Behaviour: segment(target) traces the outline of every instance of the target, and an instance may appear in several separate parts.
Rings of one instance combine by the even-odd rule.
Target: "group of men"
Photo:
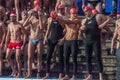
[[[24,9],[21,13],[22,20],[18,21],[17,20],[17,16],[15,12],[13,11],[10,12],[10,23],[7,25],[4,24],[3,19],[4,21],[2,14],[2,8],[0,11],[0,63],[0,75],[2,75],[2,51],[3,45],[5,46],[6,54],[6,58],[12,70],[11,76],[17,77],[18,78],[22,74],[21,69],[22,65],[21,64],[21,60],[20,55],[21,57],[21,51],[23,51],[24,59],[24,74],[25,78],[30,78],[32,75],[32,64],[34,61],[34,53],[37,52],[37,78],[40,78],[41,74],[42,64],[42,55],[44,51],[44,46],[47,45],[46,70],[46,74],[44,78],[44,79],[48,79],[50,75],[50,70],[51,60],[53,53],[57,51],[60,64],[60,70],[59,79],[62,80],[68,80],[69,78],[69,62],[70,54],[72,54],[73,66],[73,71],[72,80],[76,80],[77,78],[77,63],[78,45],[77,41],[79,36],[82,36],[84,41],[85,41],[85,52],[87,61],[87,65],[88,75],[85,79],[86,80],[92,80],[92,55],[93,51],[94,51],[98,65],[99,73],[99,80],[103,80],[103,66],[101,57],[102,53],[101,52],[101,48],[102,42],[106,42],[102,40],[102,29],[106,30],[106,34],[104,40],[106,40],[111,32],[111,31],[107,24],[111,21],[111,17],[102,14],[101,9],[102,9],[99,4],[101,0],[95,0],[96,4],[92,4],[95,2],[91,2],[94,0],[89,0],[90,7],[88,4],[88,6],[83,5],[82,7],[85,15],[85,19],[80,19],[78,16],[78,10],[79,10],[75,1],[76,0],[59,0],[57,1],[55,9],[50,11],[50,15],[48,19],[43,10],[37,5],[39,5],[39,0],[34,0],[38,2],[34,7],[34,8],[28,11]],[[111,53],[113,53],[113,50],[115,42],[117,35],[119,36],[119,27],[118,27],[115,32],[113,39],[111,50]],[[15,57],[17,64],[18,65],[16,65],[11,57],[13,53],[12,50],[15,50]],[[117,22],[118,26],[119,26],[119,19]],[[6,29],[5,25],[6,26],[7,26],[7,31]],[[98,8],[94,9],[96,8],[98,4]],[[83,0],[83,4],[84,4],[84,0]]]

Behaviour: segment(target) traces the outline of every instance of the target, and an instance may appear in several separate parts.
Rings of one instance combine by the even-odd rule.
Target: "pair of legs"
[[[33,56],[35,52],[35,48],[37,48],[37,53],[38,51],[37,56],[37,78],[40,78],[40,74],[42,65],[42,60],[43,46],[43,42],[38,42],[36,45],[34,44],[30,41],[29,40],[28,47],[28,73],[26,77],[27,78],[31,77],[32,72],[31,74],[32,66]]]
[[[50,73],[50,67],[52,55],[55,49],[57,42],[53,42],[50,40],[48,40],[47,47],[48,45],[47,50],[47,57],[46,70],[46,74],[44,78],[45,79],[47,79],[49,77]]]
[[[103,66],[101,58],[101,41],[86,41],[85,44],[85,51],[87,60],[87,64],[88,74],[89,74],[87,78],[84,80],[92,80],[92,54],[94,50],[96,60],[98,65],[99,73],[99,80],[103,80],[103,75],[102,77],[103,70]]]
[[[60,67],[59,80],[61,80],[63,78],[64,66],[64,58],[63,54],[64,46],[63,45],[59,45],[58,43],[57,47],[58,55],[60,66]]]
[[[66,79],[68,80],[69,78],[68,73],[69,75],[69,64],[70,52],[72,54],[73,66],[73,73],[72,80],[76,80],[77,68],[77,56],[78,50],[77,52],[78,48],[77,40],[66,40],[64,43],[64,56],[65,54],[64,58],[65,70],[65,77],[64,75],[63,80],[67,80]]]
[[[23,65],[24,69],[23,75],[26,76],[27,68],[27,63],[28,57],[27,59],[28,53],[27,55],[28,51],[27,52],[28,48],[28,44],[26,44],[24,50],[23,50],[24,62],[24,67]]]
[[[15,65],[16,66],[11,58],[12,54],[12,49],[7,48],[6,58],[12,69],[12,73],[11,76],[14,76],[18,78],[19,76],[20,78],[21,72],[21,62],[20,57],[21,53],[21,49],[16,49],[15,57],[16,59],[17,65],[17,69],[16,69]],[[16,70],[18,69],[18,71]],[[16,76],[16,74],[17,74],[17,75]]]

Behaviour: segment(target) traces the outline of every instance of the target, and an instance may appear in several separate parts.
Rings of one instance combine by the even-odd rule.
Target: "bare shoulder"
[[[18,22],[17,23],[20,29],[22,27],[22,23]]]
[[[0,26],[3,26],[5,24],[2,22],[0,22]]]
[[[86,19],[82,19],[82,25],[84,25],[85,24],[87,19],[85,18]]]
[[[10,28],[12,26],[11,22],[8,24],[8,28]]]
[[[96,18],[100,18],[104,16],[103,14],[96,14]]]
[[[19,22],[19,23],[23,24],[23,21],[21,20],[17,22]]]
[[[49,23],[53,20],[52,19],[50,16],[48,19],[48,23]]]

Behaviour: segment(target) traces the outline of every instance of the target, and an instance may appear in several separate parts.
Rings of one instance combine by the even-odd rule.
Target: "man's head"
[[[11,22],[15,22],[16,20],[16,13],[13,11],[11,11],[10,14],[10,18]]]
[[[50,16],[52,19],[56,19],[57,17],[58,16],[56,11],[52,11],[50,12]]]
[[[77,16],[77,12],[76,8],[71,8],[70,10],[70,14],[71,18],[76,18]]]
[[[22,19],[26,19],[28,15],[27,11],[26,10],[22,11],[22,15],[21,13]]]
[[[90,17],[92,13],[92,9],[88,6],[85,6],[84,8],[84,12],[86,17]]]
[[[60,5],[59,4],[57,8],[58,8],[59,13],[64,14],[65,14],[65,6],[61,4]]]

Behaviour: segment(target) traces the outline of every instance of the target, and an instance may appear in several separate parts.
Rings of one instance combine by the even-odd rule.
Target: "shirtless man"
[[[65,58],[64,56],[65,70],[65,75],[62,79],[62,80],[66,80],[67,79],[68,80],[69,78],[69,63],[70,53],[71,51],[73,62],[73,73],[72,80],[76,80],[77,68],[77,56],[78,44],[77,43],[79,31],[81,22],[80,19],[77,18],[77,12],[76,8],[71,8],[70,11],[70,19],[69,17],[67,21],[65,18],[65,20],[58,17],[58,19],[61,23],[65,24],[66,32],[64,39],[65,40],[64,45],[64,50]]]
[[[77,0],[57,0],[56,6],[55,10],[58,12],[57,8],[59,4],[61,4],[65,6],[65,13],[68,14],[69,14],[70,9],[72,8],[76,8],[78,12],[78,7],[76,1]]]
[[[40,78],[41,67],[42,65],[42,60],[43,46],[43,31],[44,27],[42,23],[42,19],[41,14],[42,16],[41,12],[37,11],[39,12],[36,11],[33,11],[31,14],[33,15],[29,16],[25,23],[26,25],[27,23],[31,24],[30,30],[30,34],[28,46],[28,73],[26,77],[27,78],[31,77],[31,71],[32,63],[33,55],[35,51],[35,49],[37,49],[37,53],[38,51],[37,56],[37,78]]]
[[[97,65],[98,63],[99,73],[99,80],[103,80],[103,66],[101,58],[101,30],[105,29],[107,33],[110,33],[111,32],[109,28],[110,27],[106,28],[104,27],[111,21],[110,17],[107,17],[105,21],[103,18],[106,17],[100,14],[93,15],[90,7],[86,6],[85,6],[84,10],[86,18],[84,19],[83,19],[82,23],[81,32],[84,32],[85,46],[85,50],[87,62],[88,74],[89,74],[87,78],[84,80],[92,80],[92,61],[91,63],[92,57],[91,57],[94,50],[94,52],[96,57]]]
[[[88,6],[90,7],[98,10],[98,12],[102,13],[102,8],[105,8],[105,1],[107,0],[88,0]],[[84,8],[85,4],[85,0],[82,0],[82,8]]]
[[[116,67],[117,67],[116,74],[116,80],[119,80],[120,78],[120,13],[118,13],[117,15],[117,19],[118,18],[116,22],[116,26],[114,34],[112,39],[111,48],[111,54],[113,55],[115,53],[117,62],[115,63],[117,64]],[[117,41],[117,44],[116,53],[114,51],[114,47],[116,43]]]
[[[8,29],[6,37],[6,45],[8,45],[6,54],[6,58],[8,61],[8,62],[10,65],[12,69],[12,73],[11,76],[20,77],[21,73],[21,62],[20,58],[21,52],[21,48],[23,48],[25,43],[23,40],[23,44],[22,46],[22,41],[21,36],[23,32],[24,36],[26,34],[24,29],[22,25],[21,23],[20,25],[20,23],[16,21],[16,16],[15,12],[12,12],[10,15],[10,19],[11,21],[9,25],[8,24]],[[13,62],[11,58],[12,52],[11,53],[12,49],[15,49],[16,51],[15,55],[17,64],[17,68],[16,68],[14,63]],[[18,72],[17,70],[18,68]]]
[[[1,19],[2,15],[1,17],[1,11],[0,13],[0,75],[2,75],[2,70],[3,64],[2,55],[3,57],[2,52],[3,46],[5,39],[6,34],[5,25]]]
[[[30,32],[30,27],[29,29],[30,25],[28,25],[24,27],[26,31],[26,36],[23,35],[23,41],[25,38],[26,43],[24,49],[23,48],[24,61],[24,70],[23,75],[26,76],[27,66],[27,58],[28,54],[27,56],[28,51],[27,53],[28,48],[28,44]],[[22,20],[18,21],[22,24],[24,24],[24,23],[26,20],[28,16],[28,15],[27,11],[22,11],[21,17],[22,15]]]

